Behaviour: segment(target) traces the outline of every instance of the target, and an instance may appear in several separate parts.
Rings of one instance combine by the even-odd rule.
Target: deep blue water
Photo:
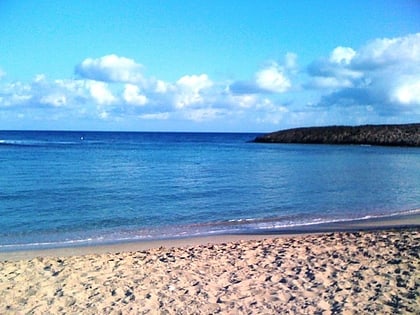
[[[385,216],[408,212],[420,208],[420,149],[416,148],[248,143],[256,134],[193,133],[12,132],[0,132],[0,250],[92,244],[129,240],[140,240],[223,233],[243,232],[380,216]]]

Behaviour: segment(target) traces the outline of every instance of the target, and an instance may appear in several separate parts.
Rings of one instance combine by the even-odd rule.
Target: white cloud
[[[380,117],[392,121],[404,116],[414,120],[420,112],[420,33],[399,38],[374,40],[359,49],[338,46],[323,58],[314,61],[303,76],[297,66],[297,54],[289,53],[284,56],[282,63],[271,62],[257,71],[252,80],[223,81],[215,82],[207,74],[185,75],[173,83],[156,78],[144,78],[141,72],[141,65],[128,58],[111,55],[95,59],[88,58],[75,68],[80,78],[50,80],[43,74],[36,75],[30,83],[0,81],[0,114],[9,117],[29,117],[35,112],[38,117],[70,119],[93,119],[119,123],[128,120],[161,120],[166,124],[165,120],[190,121],[197,123],[209,121],[222,125],[235,121],[237,126],[259,123],[265,126],[284,124],[321,124],[329,120],[335,123],[350,121],[355,122],[369,122],[372,117]]]
[[[275,63],[274,63],[268,67],[261,70],[256,74],[256,83],[258,87],[264,90],[275,93],[283,93],[287,91],[291,87],[291,83],[289,79],[285,75],[280,67]]]
[[[7,83],[4,87],[0,93],[1,98],[0,101],[0,107],[19,107],[28,103],[33,99],[33,93],[31,87],[31,85],[20,82],[15,82],[11,83]]]
[[[142,106],[146,104],[148,100],[146,96],[141,94],[138,86],[130,84],[126,84],[124,90],[123,94],[123,98],[126,102],[128,104],[140,106]]]
[[[356,53],[352,48],[339,46],[334,49],[330,55],[329,60],[333,63],[340,64],[344,64],[348,65],[356,54]]]
[[[384,116],[396,115],[400,112],[406,112],[419,113],[420,107],[420,33],[397,38],[389,39],[377,39],[356,50],[346,47],[337,47],[330,55],[328,60],[319,60],[311,64],[308,70],[311,78],[307,86],[319,89],[328,89],[334,91],[325,95],[320,104],[324,106],[358,107],[363,106]]]
[[[6,76],[6,72],[4,72],[0,67],[0,79],[1,79]]]
[[[98,117],[103,120],[107,120],[109,117],[109,113],[106,111],[103,110],[99,112]]]
[[[100,81],[109,82],[134,83],[139,83],[143,81],[143,77],[141,72],[142,66],[131,59],[112,54],[95,59],[89,57],[76,66],[75,72],[83,78]]]
[[[86,92],[88,87],[90,86],[91,82],[90,80],[71,80],[67,79],[65,80],[59,79],[61,80],[54,80],[50,86],[49,88],[54,91],[58,90],[65,94],[68,99],[81,98],[79,97],[85,98],[87,93]]]
[[[313,78],[312,78],[310,86],[313,87],[323,89],[323,88],[328,89],[335,89],[347,87],[352,87],[354,82],[350,79],[345,77],[331,77],[333,76],[327,77],[317,76]]]
[[[220,116],[224,114],[224,112],[222,109],[212,108],[201,108],[197,109],[189,109],[188,111],[184,112],[184,117],[188,119],[193,121],[198,122],[213,120]]]
[[[154,91],[157,93],[163,94],[169,92],[167,91],[173,90],[173,87],[169,84],[161,80],[157,80],[155,83]]]
[[[7,99],[5,105],[8,106],[15,106],[21,104],[25,104],[34,98],[31,95],[27,95],[23,94],[24,95],[17,94],[13,94],[12,96]]]
[[[289,111],[286,106],[284,106],[276,104],[271,100],[267,98],[264,98],[257,103],[256,108],[260,111],[261,111],[269,113],[285,113]]]
[[[158,112],[160,113],[143,114],[139,115],[139,118],[149,120],[166,120],[170,118],[170,113],[166,112]]]
[[[103,82],[92,81],[88,81],[87,80],[86,85],[92,97],[98,104],[103,105],[108,105],[113,103],[117,100],[116,98],[108,88],[107,84]]]
[[[47,79],[45,74],[37,74],[34,78],[34,82],[39,83],[46,82],[46,78]]]
[[[330,55],[328,59],[322,59],[314,61],[308,68],[308,71],[311,76],[310,81],[305,85],[310,88],[321,89],[335,89],[347,87],[353,87],[355,80],[359,80],[363,77],[363,73],[352,69],[349,65],[355,54],[355,52],[350,48],[337,47]]]
[[[411,64],[420,62],[420,33],[403,36],[405,37],[376,39],[361,48],[356,55],[353,62],[355,67],[360,67],[363,69],[370,69],[378,67],[386,67],[395,64],[401,65],[402,64]]]
[[[415,104],[420,105],[420,83],[420,79],[416,82],[408,82],[396,87],[394,91],[393,92],[391,99],[401,104],[406,105],[410,105]]]
[[[40,103],[50,105],[57,107],[63,106],[66,105],[67,101],[66,96],[61,94],[50,94],[52,95],[48,95],[41,97],[40,102]]]
[[[200,90],[211,87],[213,83],[208,77],[205,73],[200,75],[187,75],[182,77],[177,81],[177,85],[182,89],[180,90],[186,90],[196,92],[200,92]]]
[[[256,72],[254,81],[238,81],[232,82],[229,86],[229,91],[235,94],[241,95],[252,94],[281,94],[290,90],[292,86],[291,80],[289,78],[290,75],[295,75],[297,72],[297,55],[289,52],[284,56],[284,65],[280,65],[276,62],[272,62],[267,66]]]
[[[259,99],[257,95],[253,94],[245,94],[243,95],[231,95],[230,99],[231,103],[235,106],[238,106],[242,108],[251,108],[255,106],[258,102]]]
[[[203,95],[203,91],[213,86],[213,82],[212,82],[205,73],[200,75],[187,75],[180,78],[176,83],[177,90],[175,98],[175,106],[178,108],[183,108],[195,104],[202,103],[204,100]]]

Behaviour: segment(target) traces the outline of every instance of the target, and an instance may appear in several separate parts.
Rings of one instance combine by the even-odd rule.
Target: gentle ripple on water
[[[0,246],[36,243],[53,244],[112,241],[120,239],[139,239],[217,233],[343,220],[392,214],[420,207],[420,152],[417,148],[312,145],[280,145],[247,143],[255,134],[157,133],[35,132],[0,132],[0,217]]]

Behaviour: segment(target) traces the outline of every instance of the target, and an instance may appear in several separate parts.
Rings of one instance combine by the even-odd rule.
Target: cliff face
[[[271,133],[260,136],[254,139],[254,142],[271,143],[297,143],[320,144],[359,144],[393,146],[420,146],[420,124],[404,124],[400,125],[381,125],[345,126],[335,126],[319,127],[299,128],[284,130]]]

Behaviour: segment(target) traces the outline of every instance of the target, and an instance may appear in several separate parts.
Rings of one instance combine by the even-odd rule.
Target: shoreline
[[[93,254],[113,254],[121,252],[131,252],[148,250],[156,248],[175,248],[189,246],[195,246],[226,243],[238,241],[258,241],[266,239],[281,238],[327,233],[390,230],[420,229],[420,213],[414,208],[413,213],[393,215],[392,216],[368,218],[349,221],[341,221],[328,223],[314,224],[288,228],[278,228],[259,230],[255,229],[248,232],[217,234],[212,235],[172,238],[152,240],[137,240],[117,242],[102,244],[73,246],[24,250],[0,251],[0,262],[5,261],[13,261],[33,259],[39,257],[62,257],[81,256]]]

